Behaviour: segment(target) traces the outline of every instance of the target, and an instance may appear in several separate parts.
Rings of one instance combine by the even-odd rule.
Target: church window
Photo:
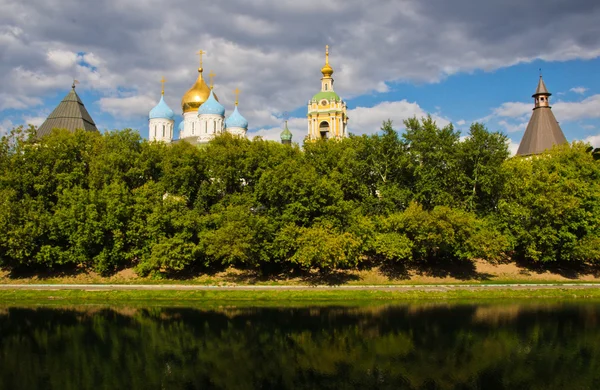
[[[207,134],[207,122],[205,122],[205,134]]]
[[[165,126],[163,123],[162,136],[163,137],[165,137]]]
[[[329,90],[328,89],[328,85],[326,83],[325,85],[325,91]]]
[[[154,129],[154,138],[156,138],[157,131],[157,127],[155,124]]]
[[[192,122],[192,135],[196,134],[195,133],[195,124],[196,123]]]
[[[213,124],[213,133],[216,133],[216,121],[214,121]]]

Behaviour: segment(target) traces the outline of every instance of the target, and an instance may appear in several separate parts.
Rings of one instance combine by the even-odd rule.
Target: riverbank
[[[496,264],[480,260],[458,263],[450,266],[439,264],[418,266],[414,264],[405,266],[399,264],[393,267],[367,267],[363,269],[343,270],[328,273],[308,272],[265,275],[253,270],[245,270],[233,268],[206,270],[195,273],[178,274],[159,277],[141,277],[132,269],[124,269],[110,276],[104,277],[92,271],[80,269],[42,274],[14,274],[0,270],[0,284],[109,284],[138,285],[142,284],[155,285],[177,284],[213,286],[304,286],[327,285],[337,286],[392,285],[439,284],[497,284],[550,283],[600,283],[600,267],[573,265],[562,267],[557,266],[544,268],[517,264],[513,262]]]
[[[14,303],[58,304],[81,303],[160,302],[167,304],[177,303],[224,304],[231,302],[239,304],[267,304],[271,302],[286,305],[297,303],[310,304],[333,304],[337,302],[358,301],[431,301],[450,300],[454,301],[528,299],[600,300],[600,284],[587,285],[432,285],[411,286],[315,287],[280,286],[272,287],[209,287],[184,285],[158,286],[100,286],[96,285],[64,286],[56,285],[34,286],[0,286],[0,302],[7,304]]]

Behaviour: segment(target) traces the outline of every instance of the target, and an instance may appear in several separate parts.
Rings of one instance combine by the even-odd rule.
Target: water
[[[352,389],[600,389],[600,304],[511,304],[447,305],[442,304],[358,307],[286,308],[229,308],[215,309],[150,307],[146,308],[109,307],[0,307],[0,389]]]

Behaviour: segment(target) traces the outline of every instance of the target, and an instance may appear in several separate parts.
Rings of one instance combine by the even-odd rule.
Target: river
[[[0,389],[73,389],[463,389],[600,389],[600,303],[553,303],[528,301],[524,303],[449,304],[445,303],[418,304],[300,307],[237,307],[231,304],[209,308],[196,307],[124,306],[26,306],[0,306]]]

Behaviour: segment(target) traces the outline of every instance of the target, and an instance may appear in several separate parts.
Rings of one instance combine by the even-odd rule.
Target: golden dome
[[[327,44],[326,49],[326,63],[321,70],[322,73],[324,77],[331,77],[334,72],[333,68],[329,65],[329,47]]]
[[[210,89],[207,85],[203,79],[202,74],[203,68],[198,69],[199,74],[197,79],[195,83],[183,96],[181,104],[182,104],[182,109],[184,113],[190,112],[197,111],[200,106],[207,100],[210,94]]]

